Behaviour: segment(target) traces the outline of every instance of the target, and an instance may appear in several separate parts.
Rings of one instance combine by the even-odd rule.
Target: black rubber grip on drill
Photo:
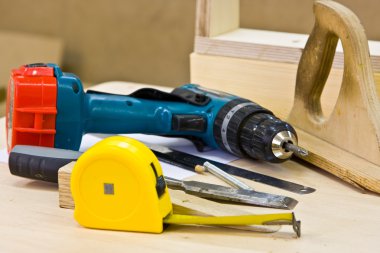
[[[219,111],[216,117],[213,130],[215,140],[220,147],[227,152],[231,152],[236,155],[241,157],[245,156],[244,152],[241,147],[240,139],[241,131],[245,121],[249,118],[250,115],[258,113],[262,113],[273,114],[270,111],[253,102],[246,99],[239,98],[231,101],[222,107]],[[223,142],[222,136],[225,132],[227,140],[230,151]],[[228,120],[228,124],[225,130],[222,129],[222,125],[226,118]],[[236,107],[239,105],[245,105],[240,108]]]
[[[40,180],[57,183],[58,181],[58,170],[65,165],[73,161],[76,161],[81,154],[80,152],[66,150],[46,148],[42,147],[31,147],[19,145],[14,147],[9,156],[9,161],[8,163],[11,174],[27,178]]]
[[[245,153],[249,156],[256,159],[263,160],[271,162],[283,162],[285,159],[280,159],[275,156],[272,151],[272,143],[274,136],[283,131],[291,131],[297,138],[296,132],[293,127],[289,124],[283,121],[271,114],[261,113],[253,114],[245,121],[243,126],[241,130],[241,146]]]

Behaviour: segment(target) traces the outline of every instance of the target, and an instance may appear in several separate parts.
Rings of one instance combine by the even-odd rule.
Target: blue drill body
[[[219,148],[241,157],[247,156],[252,158],[274,162],[281,162],[289,158],[293,154],[284,148],[284,143],[297,143],[295,130],[287,123],[275,117],[270,111],[251,101],[233,95],[207,89],[194,84],[187,84],[175,89],[171,94],[152,89],[141,89],[129,95],[119,95],[88,91],[84,92],[80,79],[73,74],[65,73],[55,64],[47,64],[53,68],[57,82],[57,110],[55,144],[55,148],[78,150],[84,133],[106,133],[110,134],[129,133],[139,133],[169,136],[177,136],[189,138],[195,143],[209,146],[213,148]]]
[[[201,89],[198,85],[190,84],[184,85],[177,89],[184,89],[208,96],[211,101],[205,105],[194,105],[189,103],[168,101],[161,101],[137,98],[124,95],[105,94],[97,93],[86,93],[83,91],[82,84],[79,78],[72,74],[67,73],[63,73],[57,65],[49,65],[54,67],[58,84],[56,132],[55,147],[60,148],[77,150],[80,146],[82,135],[86,133],[108,133],[112,134],[125,133],[140,133],[160,135],[179,136],[193,136],[199,138],[207,145],[214,148],[218,147],[213,136],[213,123],[215,120],[216,114],[226,103],[238,97],[229,94],[221,93],[211,93]],[[198,130],[175,130],[172,126],[172,122],[173,115],[196,115],[205,119],[204,129],[202,131]]]

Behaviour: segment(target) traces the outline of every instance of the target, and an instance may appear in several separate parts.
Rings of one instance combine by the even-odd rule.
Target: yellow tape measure
[[[299,222],[295,220],[293,213],[285,213],[262,215],[254,215],[219,217],[207,217],[172,214],[172,205],[159,161],[150,149],[140,142],[126,137],[116,136],[102,140],[87,151],[78,159],[71,176],[71,189],[75,205],[74,218],[83,226],[91,228],[132,231],[159,233],[163,231],[163,223],[172,224],[232,225],[292,224],[298,236],[300,235]]]

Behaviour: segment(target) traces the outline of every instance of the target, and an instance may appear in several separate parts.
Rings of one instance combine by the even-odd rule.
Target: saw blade
[[[157,145],[148,145],[148,146],[158,158],[159,160],[182,168],[187,170],[194,171],[195,166],[204,164],[206,162],[210,162],[224,171],[229,174],[251,180],[256,182],[265,184],[285,190],[299,194],[307,194],[311,193],[315,191],[315,189],[310,187],[305,186],[292,182],[273,177],[244,169],[230,165],[207,159],[186,153],[179,151],[173,150],[169,148],[163,146]]]

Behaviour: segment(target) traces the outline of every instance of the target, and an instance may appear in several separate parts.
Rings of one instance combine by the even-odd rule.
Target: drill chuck
[[[297,134],[293,127],[287,123],[274,116],[272,112],[251,101],[243,99],[235,99],[225,105],[219,112],[216,118],[214,128],[214,136],[218,144],[221,148],[238,156],[247,156],[255,159],[273,162],[282,162],[290,158],[294,152],[302,155],[304,150],[297,146]]]

